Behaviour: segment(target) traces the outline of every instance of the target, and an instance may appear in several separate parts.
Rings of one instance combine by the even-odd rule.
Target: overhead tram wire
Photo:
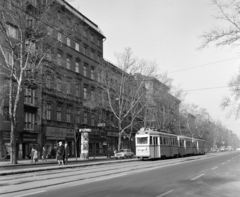
[[[195,91],[208,90],[217,89],[228,88],[231,86],[219,86],[221,87],[216,87],[202,88],[196,89],[184,90],[182,91],[190,92],[191,91]]]
[[[235,59],[239,59],[239,57],[234,57],[236,58],[232,58],[219,61],[209,63],[196,66],[185,68],[182,69],[169,72],[170,73],[174,73],[181,72],[187,70],[196,69],[194,68],[202,67],[215,64],[223,62],[230,61]]]

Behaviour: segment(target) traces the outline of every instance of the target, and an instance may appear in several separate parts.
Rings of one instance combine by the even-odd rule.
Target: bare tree
[[[121,139],[124,134],[126,134],[126,130],[130,130],[134,122],[141,117],[144,108],[148,102],[145,89],[145,83],[144,79],[138,76],[150,76],[154,71],[156,66],[156,62],[150,62],[133,57],[133,53],[130,48],[126,48],[123,53],[115,53],[117,61],[116,66],[109,62],[105,62],[100,68],[98,72],[99,74],[98,78],[101,85],[99,87],[97,93],[99,95],[94,97],[98,99],[97,103],[100,107],[106,111],[109,111],[112,117],[112,121],[109,121],[112,126],[118,129],[119,134],[118,143],[118,149],[122,148],[121,147]]]
[[[6,0],[1,1],[0,18],[0,44],[1,66],[0,74],[4,79],[5,83],[3,88],[2,97],[8,101],[9,107],[9,112],[11,128],[11,138],[10,142],[11,150],[10,154],[11,156],[11,164],[17,164],[16,141],[16,130],[18,123],[18,111],[21,92],[27,88],[36,89],[40,83],[42,86],[44,82],[42,66],[43,61],[48,55],[52,53],[52,48],[63,39],[63,34],[64,26],[62,22],[56,19],[58,12],[65,8],[54,0],[36,1],[20,0],[22,1],[14,0]],[[42,99],[40,91],[39,93],[40,103]]]

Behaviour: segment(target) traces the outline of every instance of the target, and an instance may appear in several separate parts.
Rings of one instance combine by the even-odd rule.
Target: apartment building
[[[54,19],[52,25],[41,23],[42,28],[46,29],[48,38],[39,45],[34,43],[34,48],[41,47],[48,52],[42,56],[41,66],[34,71],[39,81],[33,84],[30,79],[27,85],[25,84],[21,93],[18,109],[18,120],[16,136],[17,136],[17,150],[19,159],[28,158],[30,153],[31,147],[35,146],[41,153],[41,149],[44,145],[47,149],[49,156],[55,157],[54,148],[60,140],[68,142],[71,156],[76,154],[75,146],[79,156],[80,152],[80,138],[76,139],[76,135],[80,128],[91,128],[92,132],[90,135],[90,155],[102,155],[106,154],[106,141],[99,129],[98,124],[98,117],[91,110],[83,105],[95,91],[97,78],[96,70],[101,63],[103,58],[103,41],[105,37],[97,25],[69,4],[63,0],[57,0],[51,8]],[[2,154],[4,147],[9,146],[10,138],[10,124],[8,114],[8,99],[1,99],[0,122],[0,154]],[[26,1],[36,13],[40,6],[41,1]],[[39,23],[38,18],[33,16],[33,12],[30,12],[28,22],[32,24]],[[7,11],[11,12],[11,6],[16,6],[16,4],[0,4]],[[2,85],[6,80],[2,74],[0,80]],[[26,69],[23,76],[27,76],[31,69]],[[17,29],[13,24],[13,35]]]

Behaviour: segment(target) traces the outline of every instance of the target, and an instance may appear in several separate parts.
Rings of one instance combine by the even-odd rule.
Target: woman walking
[[[63,164],[61,165],[65,164],[63,162],[64,149],[64,146],[63,146],[61,141],[60,141],[57,147],[57,157],[58,165],[59,165]]]
[[[43,147],[42,154],[42,161],[47,161],[46,156],[47,158],[47,151],[45,147]]]
[[[32,149],[34,150],[33,155],[33,160],[35,164],[38,160],[38,151],[36,149]]]

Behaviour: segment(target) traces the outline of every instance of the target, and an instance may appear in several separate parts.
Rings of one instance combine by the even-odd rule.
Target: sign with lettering
[[[107,132],[107,136],[118,137],[119,135],[119,133],[117,132]]]

